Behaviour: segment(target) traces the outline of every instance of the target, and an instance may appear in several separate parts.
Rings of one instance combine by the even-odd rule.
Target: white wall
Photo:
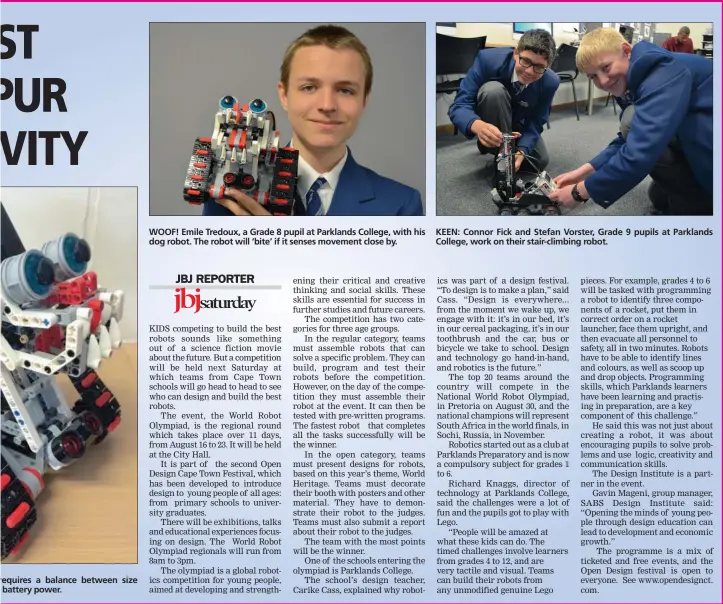
[[[457,23],[456,27],[437,27],[438,33],[465,38],[487,36],[486,45],[498,45],[502,44],[516,46],[519,36],[515,39],[512,29],[514,24],[510,23]],[[553,35],[557,46],[563,43],[570,43],[578,39],[572,30],[579,27],[579,23],[553,23]]]
[[[91,261],[88,269],[97,272],[99,285],[112,290],[122,289],[125,293],[124,316],[120,326],[123,339],[127,341],[137,341],[137,189],[130,187],[115,188],[29,187],[3,187],[0,191],[0,199],[11,219],[26,249],[39,249],[46,242],[71,231],[87,240],[91,248]]]
[[[520,36],[514,37],[512,29],[513,27],[511,23],[458,23],[456,27],[437,27],[436,31],[441,34],[467,38],[472,37],[487,36],[486,45],[503,45],[516,46]],[[572,28],[578,28],[580,23],[553,23],[553,34],[557,47],[565,42],[569,44],[579,39]],[[447,112],[454,99],[454,94],[438,94],[436,100],[436,126],[449,125],[450,121]],[[553,106],[574,102],[572,87],[569,83],[562,83],[553,100]],[[579,103],[588,100],[588,79],[583,75],[579,75],[575,81],[575,91]],[[595,98],[605,98],[605,94],[595,89]],[[584,107],[581,103],[580,110]],[[458,77],[462,77],[466,74],[462,74]]]

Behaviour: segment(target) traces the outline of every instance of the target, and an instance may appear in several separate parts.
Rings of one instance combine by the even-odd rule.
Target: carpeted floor
[[[468,141],[463,135],[443,134],[437,136],[436,214],[441,216],[498,215],[498,209],[492,199],[490,182],[494,174],[493,155],[480,155],[474,140]],[[580,121],[576,120],[574,109],[570,108],[551,112],[549,130],[545,128],[543,135],[550,157],[547,171],[552,177],[577,168],[594,157],[617,135],[619,121],[611,106],[605,107],[603,101],[595,104],[593,116],[589,116],[580,104]],[[648,176],[639,185],[617,201],[607,210],[591,202],[579,207],[573,211],[562,209],[563,215],[585,215],[618,216],[644,215],[651,209],[647,193],[650,180]]]

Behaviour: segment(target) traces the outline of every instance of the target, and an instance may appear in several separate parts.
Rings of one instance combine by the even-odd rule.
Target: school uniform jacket
[[[713,61],[703,56],[669,52],[647,41],[641,41],[633,46],[627,77],[628,93],[619,103],[623,109],[631,103],[635,105],[635,113],[625,141],[620,134],[599,154],[589,162],[597,171],[584,180],[586,191],[595,202],[606,207],[636,186],[648,175],[672,139],[677,136],[681,148],[696,179],[705,192],[712,198],[713,192]]]
[[[512,101],[512,125],[522,125],[521,137],[517,141],[517,147],[529,154],[536,146],[545,124],[549,119],[549,114],[553,99],[560,83],[559,76],[548,69],[541,78],[525,87],[517,96],[512,85],[512,77],[515,64],[513,48],[490,48],[479,51],[471,69],[461,83],[460,88],[448,112],[451,121],[469,139],[476,137],[470,130],[472,123],[480,118],[476,113],[478,91],[482,85],[492,81],[499,82],[509,91]]]

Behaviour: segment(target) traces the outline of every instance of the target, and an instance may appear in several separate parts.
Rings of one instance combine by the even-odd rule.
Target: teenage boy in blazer
[[[294,207],[295,215],[336,216],[421,216],[423,212],[420,192],[415,189],[380,175],[356,162],[346,143],[354,133],[366,107],[372,87],[373,69],[367,49],[354,34],[339,26],[325,25],[308,31],[293,42],[286,51],[277,88],[281,105],[288,115],[292,133],[291,145],[299,151],[297,197]],[[231,189],[225,194],[229,197],[204,204],[204,215],[269,215],[263,206],[238,190]]]
[[[502,134],[518,133],[516,169],[520,169],[527,158],[531,158],[532,170],[543,171],[549,162],[549,155],[542,137],[543,127],[548,120],[553,98],[559,86],[559,77],[549,69],[556,56],[555,42],[550,33],[541,29],[532,29],[522,35],[516,48],[490,48],[479,51],[471,69],[461,83],[460,89],[448,111],[452,123],[469,139],[476,138],[479,151],[483,154],[497,154],[502,141]]]
[[[683,53],[672,53],[643,40],[631,46],[616,29],[600,28],[584,35],[576,56],[577,65],[599,88],[611,94],[621,108],[619,135],[595,157],[575,170],[558,176],[555,180],[559,188],[550,196],[565,207],[574,208],[590,199],[606,209],[649,175],[652,181],[647,192],[652,204],[651,214],[667,215],[713,215],[713,137],[714,88],[713,62],[706,57]]]

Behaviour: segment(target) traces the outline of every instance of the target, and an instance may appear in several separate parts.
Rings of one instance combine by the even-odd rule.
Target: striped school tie
[[[320,197],[318,190],[327,182],[323,177],[319,177],[312,185],[306,195],[307,216],[317,216],[322,214],[322,206]]]

